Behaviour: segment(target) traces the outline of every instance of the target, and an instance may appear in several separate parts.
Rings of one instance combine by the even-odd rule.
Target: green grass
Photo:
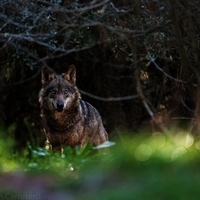
[[[138,135],[133,137],[122,137],[116,141],[115,145],[110,147],[108,152],[103,150],[99,152],[88,146],[80,150],[78,149],[72,150],[66,147],[62,155],[40,148],[33,149],[30,145],[20,154],[11,150],[14,142],[9,139],[0,140],[0,154],[1,158],[0,167],[1,174],[0,179],[0,185],[4,185],[0,189],[0,200],[7,194],[19,195],[21,199],[31,199],[22,194],[40,195],[41,199],[48,199],[48,195],[53,196],[60,195],[60,199],[109,199],[113,200],[128,199],[139,199],[178,200],[199,199],[200,173],[200,141],[189,133],[185,132],[178,132],[177,134],[169,133],[165,135],[161,133],[147,134]],[[17,180],[17,185],[11,185],[16,178]],[[41,189],[35,190],[35,184]],[[16,196],[10,196],[10,199],[16,199]],[[32,199],[37,199],[35,195]]]

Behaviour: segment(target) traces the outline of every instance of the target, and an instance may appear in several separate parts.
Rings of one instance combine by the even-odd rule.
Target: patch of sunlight
[[[38,163],[34,162],[32,162],[28,164],[29,168],[34,169],[38,167]]]
[[[166,161],[169,161],[167,162],[171,161],[171,156],[174,151],[175,148],[174,147],[172,144],[168,143],[168,144],[164,146],[164,147],[160,149],[159,154],[160,152],[161,158],[162,158]]]
[[[192,146],[194,142],[194,138],[190,133],[186,135],[186,146],[184,147],[188,148]]]
[[[69,167],[69,171],[74,171],[74,167],[73,166],[70,162],[68,166]]]
[[[199,141],[195,143],[195,145],[196,149],[200,150],[200,141]]]
[[[135,149],[134,154],[137,160],[140,161],[146,161],[151,157],[152,153],[153,152],[151,147],[149,145],[145,144],[142,144],[140,145]]]
[[[166,139],[164,135],[165,134],[163,134],[159,132],[155,132],[155,134],[154,132],[150,138],[150,144],[152,147],[152,148],[156,150],[161,148],[165,145],[166,141]]]
[[[115,142],[107,141],[97,146],[93,147],[93,149],[98,149],[107,148],[112,146],[115,145]]]
[[[66,157],[65,154],[62,153],[61,156],[61,158],[65,158]]]
[[[187,148],[188,148],[192,146],[194,142],[194,137],[190,134],[192,133],[180,132],[177,134],[176,134],[175,138],[175,142],[177,146],[181,146]]]
[[[1,164],[1,171],[5,172],[9,172],[14,171],[20,168],[19,167],[15,162],[14,162],[6,160],[3,160]]]
[[[49,154],[48,151],[44,151],[44,149],[40,148],[36,149],[38,150],[32,150],[32,152],[34,155],[41,156],[45,156]]]
[[[172,152],[171,159],[174,160],[183,155],[187,152],[185,148],[183,147],[179,147],[177,148]]]

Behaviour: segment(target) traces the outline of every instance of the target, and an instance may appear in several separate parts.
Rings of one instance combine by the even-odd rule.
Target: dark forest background
[[[89,102],[97,108],[101,114],[105,125],[112,139],[121,130],[127,130],[131,134],[136,134],[141,130],[164,131],[173,127],[177,127],[191,130],[194,134],[198,134],[200,127],[200,70],[199,61],[200,53],[199,48],[200,40],[200,1],[196,0],[187,1],[181,0],[174,1],[154,0],[126,0],[122,1],[96,0],[52,0],[48,1],[42,0],[1,0],[0,5],[0,121],[2,126],[8,128],[18,142],[20,148],[28,143],[32,145],[43,145],[44,137],[40,121],[40,109],[38,101],[38,94],[41,86],[40,73],[42,66],[48,66],[58,72],[65,72],[70,65],[74,64],[77,69],[77,85],[80,90],[83,99]]]

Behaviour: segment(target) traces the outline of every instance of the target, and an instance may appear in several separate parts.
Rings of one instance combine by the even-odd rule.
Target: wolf
[[[47,141],[49,141],[52,151],[61,151],[65,146],[69,146],[73,148],[77,146],[81,148],[82,147],[89,143],[89,144],[96,146],[108,141],[108,135],[103,125],[101,117],[99,113],[92,105],[81,99],[81,96],[76,85],[76,69],[74,65],[71,65],[66,73],[58,74],[46,67],[43,67],[41,71],[41,77],[42,87],[39,93],[39,99],[41,111],[41,116],[43,123],[44,128]]]

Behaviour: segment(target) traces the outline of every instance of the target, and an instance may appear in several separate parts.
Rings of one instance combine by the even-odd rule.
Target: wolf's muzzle
[[[56,110],[60,112],[63,111],[64,107],[64,102],[59,100],[58,102],[57,100],[56,106]]]

